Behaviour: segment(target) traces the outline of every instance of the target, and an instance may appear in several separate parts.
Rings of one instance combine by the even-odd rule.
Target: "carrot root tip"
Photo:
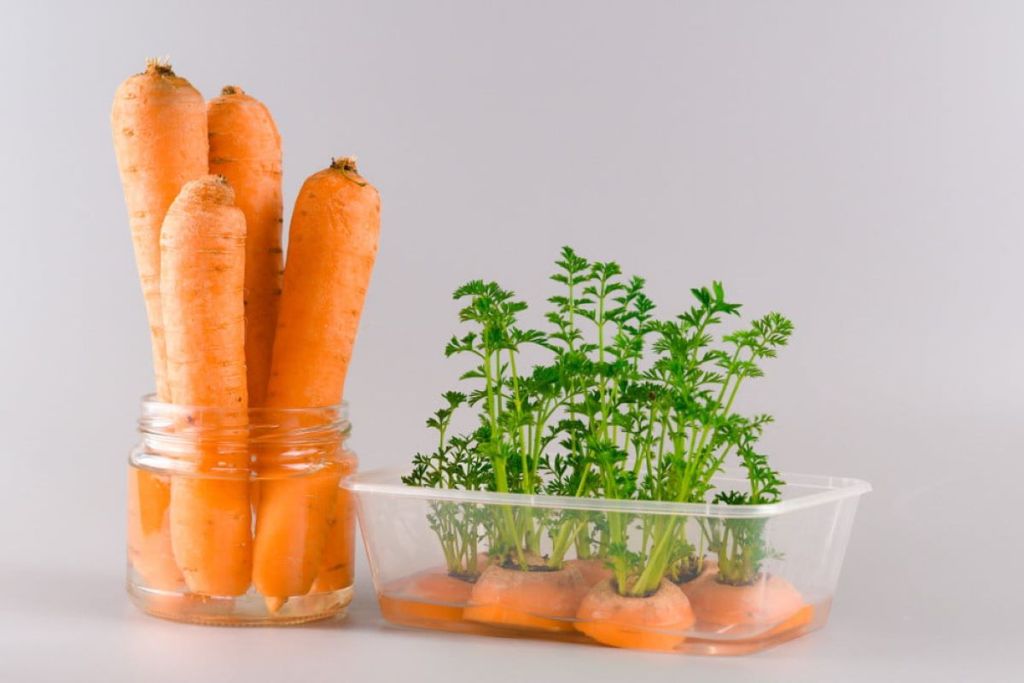
[[[264,599],[266,607],[270,613],[275,614],[284,606],[288,599],[287,597],[266,596]]]

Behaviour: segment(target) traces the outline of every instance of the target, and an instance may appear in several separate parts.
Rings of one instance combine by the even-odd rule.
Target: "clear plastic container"
[[[139,426],[141,441],[129,458],[127,522],[128,560],[127,589],[134,603],[149,614],[178,621],[222,625],[294,624],[340,615],[351,601],[353,577],[354,514],[350,494],[339,486],[340,479],[356,470],[356,457],[343,443],[350,432],[345,407],[240,410],[175,406],[144,398]]]
[[[783,502],[769,505],[743,506],[573,498],[421,488],[402,485],[399,470],[378,470],[351,476],[342,484],[355,495],[362,532],[382,613],[388,620],[403,625],[464,632],[541,637],[642,649],[729,655],[755,652],[822,627],[827,621],[859,497],[870,490],[868,483],[854,479],[784,474]],[[619,596],[608,549],[600,544],[612,524],[626,530],[628,548],[618,548],[618,557],[651,557],[657,544],[651,538],[668,539],[663,548],[681,548],[657,589],[638,596]],[[488,550],[503,524],[533,524],[537,531],[534,553],[520,563],[497,563]],[[721,473],[712,481],[718,489],[742,489],[746,482],[743,471]],[[569,548],[560,567],[543,566],[557,544]],[[566,528],[577,541],[564,544]]]

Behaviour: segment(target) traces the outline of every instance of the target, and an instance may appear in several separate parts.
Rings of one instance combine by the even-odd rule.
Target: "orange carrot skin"
[[[176,76],[170,68],[151,61],[143,73],[130,77],[119,86],[115,95],[111,117],[114,145],[128,212],[135,255],[149,320],[158,398],[167,401],[170,396],[167,390],[164,329],[160,295],[160,230],[166,212],[185,183],[208,174],[208,138],[205,100],[185,79]]]
[[[311,589],[314,593],[336,591],[352,585],[354,578],[354,557],[355,513],[351,493],[337,486],[331,493],[333,503],[328,510],[326,538],[317,575]],[[354,456],[339,464],[339,480],[356,470],[356,462]]]
[[[128,509],[127,514],[129,559],[132,567],[142,578],[146,588],[169,591],[178,590],[184,586],[184,582],[173,556],[167,514],[170,497],[170,479],[130,465],[128,469]]]
[[[327,539],[328,519],[331,513],[339,478],[336,468],[330,467],[315,473],[300,475],[292,479],[265,479],[261,481],[255,546],[254,583],[264,596],[283,600],[289,597],[308,593],[320,569],[321,558]],[[268,548],[274,549],[272,556]]]
[[[158,397],[167,402],[170,398],[167,384],[164,329],[159,290],[160,276],[159,241],[161,224],[168,208],[185,182],[207,173],[207,136],[205,106],[202,96],[186,80],[175,75],[170,68],[151,60],[144,72],[128,78],[116,90],[111,115],[113,141],[129,217],[134,251],[150,327],[153,363]],[[148,586],[160,589],[176,588],[182,583],[181,574],[173,564],[169,534],[165,522],[169,497],[169,484],[150,471],[129,468],[129,497],[128,544],[133,566]]]
[[[442,569],[418,574],[386,587],[378,596],[382,615],[387,619],[401,623],[415,623],[457,622],[462,620],[464,607],[470,600],[473,584],[449,575],[446,569]]]
[[[208,176],[186,184],[166,215],[161,234],[161,293],[166,326],[168,380],[173,404],[197,407],[178,428],[183,435],[198,439],[191,474],[175,475],[171,482],[170,523],[173,553],[191,591],[205,595],[232,596],[243,594],[249,586],[251,571],[251,517],[249,491],[249,455],[247,441],[247,394],[244,355],[244,317],[243,300],[245,223],[243,213],[233,205],[233,191],[222,178]]]
[[[380,198],[376,189],[358,174],[351,159],[342,159],[330,167],[311,176],[301,188],[292,218],[283,293],[276,334],[267,405],[277,407],[316,407],[336,404],[340,401],[368,286],[379,245]]]
[[[688,596],[702,628],[712,629],[728,627],[735,632],[741,628],[758,630],[769,626],[775,627],[799,614],[807,605],[795,587],[782,576],[763,574],[751,585],[736,586],[723,583],[712,577],[703,581],[697,580],[694,587],[688,591]]]
[[[486,568],[473,586],[470,602],[464,610],[465,619],[497,625],[553,632],[574,630],[573,621],[579,606],[589,588],[579,570],[571,566],[555,571],[525,571],[505,568],[500,565],[494,564]]]
[[[317,407],[339,403],[379,240],[380,199],[376,189],[359,175],[352,160],[344,159],[308,178],[299,193],[291,221],[287,262],[266,402],[270,407]],[[311,476],[262,479],[254,549],[254,583],[273,609],[289,596],[306,594],[322,570],[326,572],[325,585],[335,585],[339,578],[328,576],[338,564],[329,559],[326,568],[322,559],[332,516],[338,518],[340,468],[328,468]],[[351,539],[333,540],[331,547],[346,552]],[[350,504],[346,498],[344,516],[351,517]],[[312,501],[307,505],[295,505],[298,500]],[[322,506],[319,497],[328,497]]]
[[[566,562],[566,565],[575,567],[583,577],[586,584],[590,587],[595,586],[603,581],[610,579],[613,575],[612,571],[606,564],[606,560],[599,558],[590,558],[586,559],[576,559]]]
[[[694,626],[695,616],[686,596],[676,585],[668,581],[663,581],[654,594],[644,597],[628,597],[620,595],[613,586],[611,578],[598,584],[588,593],[579,606],[575,628],[598,642],[615,647],[664,651],[672,649],[685,639],[684,631]]]
[[[209,173],[223,175],[235,191],[235,203],[246,216],[245,302],[246,324],[245,350],[250,407],[263,406],[269,375],[281,285],[283,264],[281,242],[282,219],[281,172],[281,136],[266,105],[234,86],[226,86],[220,96],[210,101],[207,106],[209,136]]]

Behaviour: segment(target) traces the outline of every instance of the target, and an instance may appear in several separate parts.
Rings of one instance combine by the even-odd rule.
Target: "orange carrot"
[[[274,333],[281,290],[282,258],[281,137],[267,107],[235,86],[225,86],[221,95],[208,103],[209,153],[209,173],[225,176],[235,193],[235,202],[245,215],[246,224],[245,297],[245,342],[249,403],[255,407],[262,406],[269,376]]]
[[[148,60],[145,72],[130,77],[120,85],[115,94],[111,116],[114,146],[130,222],[133,245],[151,333],[152,354],[158,398],[163,401],[171,399],[167,388],[164,328],[159,290],[160,276],[159,237],[164,215],[184,183],[207,173],[207,138],[205,104],[202,97],[186,80],[175,75],[171,67],[156,60]],[[172,560],[170,538],[165,521],[169,496],[168,482],[148,471],[131,467],[129,473],[128,544],[133,566],[149,587],[169,590],[180,586],[183,578]]]
[[[763,634],[762,638],[773,638],[780,636],[792,635],[805,626],[812,622],[815,615],[814,605],[806,604],[786,619],[780,622]]]
[[[474,583],[450,575],[443,569],[418,574],[386,588],[380,596],[381,608],[385,618],[402,623],[415,623],[456,622],[462,620],[464,607],[469,602]]]
[[[233,205],[233,191],[222,177],[207,176],[186,184],[168,211],[163,224],[161,239],[161,297],[166,329],[168,381],[173,404],[194,409],[180,429],[182,434],[199,439],[193,472],[171,478],[170,525],[173,554],[191,591],[208,595],[231,596],[244,594],[250,582],[251,556],[249,484],[243,294],[245,222],[242,212]]]
[[[529,571],[493,564],[481,574],[472,591],[470,602],[463,612],[466,619],[490,624],[548,631],[572,631],[574,617],[588,587],[581,573],[575,567],[567,566],[559,570],[540,569]]]
[[[380,202],[377,190],[359,175],[353,158],[342,158],[306,180],[301,189],[292,215],[285,275],[275,337],[266,405],[272,407],[319,407],[340,402],[358,325],[378,246]],[[327,467],[310,475],[293,477],[274,476],[257,459],[262,479],[254,548],[254,583],[273,612],[290,596],[307,594],[321,571],[331,512],[336,516],[340,467]]]
[[[587,586],[592,587],[608,579],[612,578],[613,572],[607,565],[605,560],[600,558],[589,558],[585,559],[576,559],[566,562],[566,565],[575,567],[582,575]]]
[[[349,492],[339,488],[334,494],[335,502],[328,512],[326,537],[318,573],[311,589],[314,593],[335,591],[352,585],[354,576],[354,542],[355,525],[354,506]],[[354,471],[357,466],[353,455],[351,459],[340,466],[339,479]]]
[[[320,570],[322,555],[327,538],[329,515],[336,496],[340,476],[335,467],[328,467],[310,474],[290,477],[285,473],[264,467],[260,468],[259,505],[257,509],[254,548],[253,582],[264,596],[268,609],[272,612],[279,610],[289,597],[308,593]]]
[[[697,579],[694,586],[687,593],[702,630],[731,631],[755,630],[766,627],[775,627],[801,613],[806,604],[798,591],[787,581],[780,576],[760,574],[754,584],[737,586],[719,582],[717,578]]]
[[[379,241],[380,199],[377,190],[358,174],[354,157],[346,157],[333,161],[330,167],[312,175],[304,183],[297,198],[290,227],[286,274],[276,333],[267,404],[274,407],[314,407],[334,404],[340,401]]]
[[[204,100],[188,81],[175,75],[171,67],[156,60],[149,60],[145,71],[129,78],[120,85],[115,95],[111,117],[114,145],[128,211],[136,260],[149,320],[158,398],[166,401],[170,397],[167,390],[164,329],[160,295],[160,230],[166,212],[185,183],[205,175],[208,167],[207,119]]]
[[[612,580],[606,580],[594,587],[586,596],[580,605],[577,615],[576,629],[603,644],[625,648],[655,650],[670,650],[685,639],[684,632],[694,624],[695,618],[687,598],[675,584],[663,580],[657,591],[648,596],[641,597],[623,596],[614,588]]]
[[[693,578],[680,583],[676,583],[689,599],[692,591],[697,591],[706,582],[715,580],[717,573],[717,560],[708,558],[703,560],[700,574]]]
[[[135,467],[129,467],[128,480],[128,511],[127,515],[129,559],[133,570],[139,574],[146,588],[168,591],[179,590],[185,584],[173,556],[167,514],[170,497],[170,481],[168,477]]]

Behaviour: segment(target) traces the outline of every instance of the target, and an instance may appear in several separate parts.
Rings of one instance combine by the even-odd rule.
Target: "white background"
[[[558,2],[310,3],[289,2],[4,3],[0,25],[0,209],[4,267],[0,275],[0,680],[446,680],[630,680],[699,674],[702,680],[1009,680],[1024,629],[1020,530],[1024,279],[1024,5],[1014,2]],[[719,278],[751,314],[778,308],[796,320],[795,341],[744,400],[778,417],[765,441],[783,470],[860,477],[876,485],[860,508],[830,624],[825,630],[756,657],[723,660],[401,631],[381,623],[364,567],[349,622],[283,630],[229,630],[173,625],[136,614],[123,593],[124,463],[133,441],[138,396],[152,388],[147,331],[107,122],[113,89],[152,55],[164,55],[207,96],[236,83],[269,104],[284,135],[286,207],[304,176],[351,152],[383,195],[383,242],[347,389],[363,467],[400,464],[430,441],[422,422],[456,375],[440,349],[456,327],[450,291],[469,277],[493,277],[538,303],[551,292],[545,277],[562,243],[645,275],[664,313],[687,305],[687,288]]]

